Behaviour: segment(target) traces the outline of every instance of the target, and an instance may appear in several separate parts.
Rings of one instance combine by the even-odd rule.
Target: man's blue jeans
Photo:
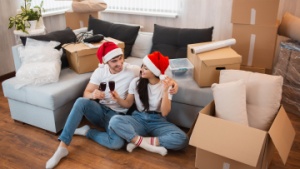
[[[94,101],[84,98],[78,98],[75,103],[68,117],[65,125],[61,134],[58,139],[62,141],[68,145],[70,144],[76,128],[77,128],[81,121],[84,115],[86,119],[94,125],[105,129],[105,132],[100,131],[95,129],[90,129],[86,136],[99,144],[111,149],[119,149],[123,146],[125,142],[122,138],[115,134],[112,130],[108,128],[109,122],[112,116],[117,115],[118,113],[105,106],[102,105]]]
[[[160,145],[168,149],[177,150],[183,149],[187,146],[188,142],[188,138],[186,134],[179,128],[175,125],[169,122],[163,117],[159,114],[151,114],[144,112],[133,111],[132,116],[125,116],[119,115],[112,117],[109,127],[116,133],[123,138],[129,143],[134,137],[138,135],[143,136],[147,136],[156,137],[159,139]]]

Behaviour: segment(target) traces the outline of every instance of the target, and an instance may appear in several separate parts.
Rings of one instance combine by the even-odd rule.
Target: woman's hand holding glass
[[[120,97],[118,93],[114,90],[115,91],[111,91],[110,93],[113,100],[117,102],[118,100],[119,98],[120,100]]]

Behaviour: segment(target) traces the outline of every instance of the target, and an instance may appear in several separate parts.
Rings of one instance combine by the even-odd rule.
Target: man
[[[46,163],[46,168],[52,168],[56,166],[62,158],[68,155],[67,147],[71,142],[73,135],[81,135],[93,140],[99,144],[111,149],[120,149],[124,144],[126,142],[107,127],[112,116],[119,114],[126,114],[128,109],[122,107],[118,104],[112,101],[109,89],[102,91],[98,89],[101,82],[115,81],[115,91],[119,93],[120,97],[124,99],[126,98],[130,82],[136,77],[138,77],[140,73],[140,67],[135,65],[131,65],[125,62],[124,63],[123,53],[121,49],[117,47],[117,45],[111,42],[106,42],[98,48],[97,54],[100,64],[98,68],[93,73],[82,97],[77,99],[69,115],[63,130],[59,137],[60,143],[55,153]],[[101,131],[94,129],[92,129],[87,125],[80,128],[76,129],[80,123],[83,116],[94,125],[105,129],[105,131]],[[175,82],[175,87],[169,92],[172,94],[176,93],[178,87]],[[104,100],[104,103],[99,104],[99,103],[96,99]]]

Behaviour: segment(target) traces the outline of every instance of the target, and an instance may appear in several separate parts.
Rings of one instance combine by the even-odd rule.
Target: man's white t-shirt
[[[140,67],[136,65],[132,65],[125,62],[124,62],[122,71],[116,74],[111,74],[109,68],[110,67],[106,64],[105,63],[104,67],[98,67],[93,73],[90,79],[90,83],[97,85],[100,85],[101,82],[107,82],[107,86],[105,92],[105,100],[112,100],[111,98],[110,91],[108,85],[108,81],[115,81],[115,90],[119,95],[122,99],[125,99],[128,93],[128,91],[130,83],[134,78],[139,76],[140,71]],[[116,103],[112,104],[107,104],[106,106],[117,112],[119,112],[126,113],[128,109],[125,108]]]
[[[147,111],[154,111],[161,112],[160,107],[161,109],[161,102],[163,94],[163,84],[160,80],[158,84],[152,85],[149,82],[147,89],[148,89],[149,105],[149,110]],[[140,112],[144,110],[144,107],[139,97],[139,95],[137,89],[137,83],[139,79],[139,77],[133,79],[130,84],[128,93],[134,95],[135,101],[137,108]]]

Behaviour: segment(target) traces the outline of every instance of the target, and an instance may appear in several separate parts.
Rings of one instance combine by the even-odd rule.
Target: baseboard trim
[[[10,72],[10,73],[3,75],[0,76],[0,80],[1,82],[5,80],[15,76],[15,72]]]

